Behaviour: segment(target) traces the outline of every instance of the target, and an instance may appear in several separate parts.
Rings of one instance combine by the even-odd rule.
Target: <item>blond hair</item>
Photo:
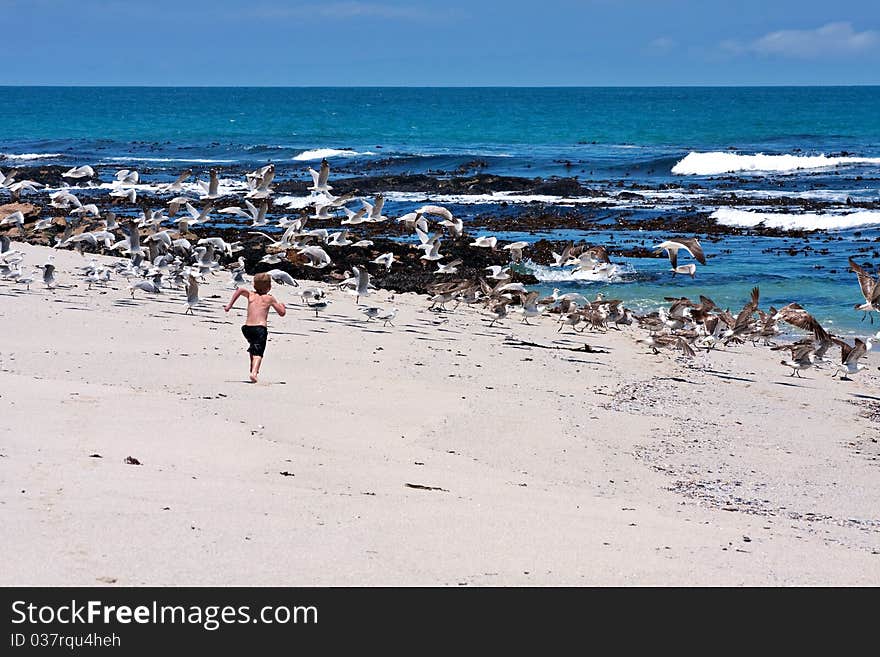
[[[266,294],[271,288],[271,276],[267,273],[263,272],[255,275],[253,279],[254,290],[259,294]]]

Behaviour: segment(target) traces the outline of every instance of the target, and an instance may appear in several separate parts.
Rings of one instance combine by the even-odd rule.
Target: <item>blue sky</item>
[[[549,0],[492,2],[447,0],[441,2],[390,0],[246,0],[0,0],[5,65],[0,70],[0,84],[279,85],[347,86],[352,85],[635,85],[880,84],[880,0],[729,0]]]

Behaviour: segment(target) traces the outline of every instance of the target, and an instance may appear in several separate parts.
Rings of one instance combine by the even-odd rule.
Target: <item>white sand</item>
[[[777,352],[748,344],[699,358],[695,367],[676,362],[671,352],[655,356],[633,342],[639,331],[558,335],[549,317],[530,327],[512,318],[491,329],[475,308],[434,314],[423,297],[377,292],[368,302],[401,309],[394,328],[364,322],[353,298],[333,290],[331,307],[317,319],[299,303],[295,289],[275,287],[276,296],[290,305],[287,318],[270,317],[270,339],[260,384],[248,385],[242,307],[225,316],[226,276],[201,289],[204,302],[193,317],[183,315],[183,292],[130,298],[124,279],[91,291],[69,272],[81,256],[57,251],[60,288],[53,293],[37,282],[30,291],[0,280],[0,490],[6,562],[0,584],[149,585],[876,584],[880,581],[880,505],[878,423],[859,415],[880,400],[876,354],[854,382],[831,380],[828,371],[808,370],[803,380],[789,378]],[[548,345],[605,347],[605,355],[507,345],[507,335]],[[26,252],[28,266],[44,261],[48,249],[15,244]],[[443,488],[437,491],[408,488],[406,483]],[[143,465],[125,465],[127,455]]]

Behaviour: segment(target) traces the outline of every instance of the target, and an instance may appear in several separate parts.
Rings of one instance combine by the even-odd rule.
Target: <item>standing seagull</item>
[[[198,296],[199,286],[197,279],[190,273],[188,276],[188,281],[186,287],[186,293],[187,297],[186,301],[184,314],[194,314],[193,309],[200,301]]]
[[[678,254],[679,250],[684,250],[698,261],[700,264],[705,265],[706,261],[701,245],[697,238],[678,238],[676,239],[667,240],[654,247],[657,253],[665,249],[670,261],[671,268],[674,273],[686,273],[690,274],[690,271],[678,271]]]
[[[48,289],[53,290],[56,285],[56,281],[54,273],[55,271],[55,265],[50,262],[48,262],[40,266],[43,268],[43,281]]]
[[[864,312],[862,320],[869,316],[872,325],[874,321],[871,312],[880,312],[880,284],[880,280],[875,280],[865,269],[860,266],[850,256],[849,260],[850,270],[856,273],[861,290],[866,303],[860,304],[855,304],[853,308]]]

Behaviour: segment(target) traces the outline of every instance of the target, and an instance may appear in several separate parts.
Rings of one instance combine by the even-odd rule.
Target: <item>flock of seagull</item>
[[[469,246],[508,252],[510,264],[486,267],[487,274],[471,280],[455,277],[464,262],[441,253],[443,239],[463,237],[464,222],[443,206],[429,204],[394,219],[414,235],[412,247],[423,252],[419,260],[434,267],[438,282],[430,287],[430,309],[443,313],[450,303],[481,307],[490,318],[489,328],[515,314],[525,323],[545,315],[557,318],[557,331],[605,331],[635,324],[648,332],[636,340],[656,354],[662,348],[672,348],[691,359],[698,351],[752,341],[789,354],[782,362],[795,377],[811,367],[830,367],[833,376],[850,377],[866,367],[860,362],[873,346],[872,340],[856,339],[853,346],[826,331],[813,316],[796,303],[762,311],[757,286],[738,314],[719,308],[711,299],[667,298],[668,306],[642,316],[625,307],[622,300],[598,296],[590,301],[579,293],[560,294],[558,289],[546,297],[511,279],[529,243],[522,240],[501,246],[493,235],[475,236]],[[74,271],[91,287],[108,285],[114,276],[127,279],[132,299],[138,291],[156,296],[169,288],[185,291],[184,313],[192,314],[200,302],[200,285],[226,270],[231,288],[248,284],[244,258],[232,259],[245,247],[214,235],[190,241],[191,229],[207,222],[222,194],[217,170],[211,169],[208,180],[188,183],[194,172],[186,169],[171,183],[160,186],[156,194],[170,196],[162,209],[141,208],[138,217],[118,217],[114,211],[101,212],[95,203],[83,203],[75,192],[96,187],[65,186],[48,192],[49,207],[67,212],[62,228],[52,219],[39,219],[26,228],[26,217],[20,209],[0,218],[0,228],[20,228],[19,238],[54,230],[53,248],[73,248],[85,255],[86,249],[124,256],[109,266],[94,258]],[[267,242],[261,263],[270,266],[286,261],[320,270],[334,264],[324,247],[368,248],[374,242],[352,236],[352,227],[389,221],[381,193],[370,202],[350,194],[333,196],[328,162],[323,160],[319,170],[307,169],[312,179],[306,206],[314,211],[292,219],[284,216],[273,225],[268,217],[275,167],[272,163],[246,174],[243,204],[217,208],[215,212],[248,220],[247,233]],[[0,278],[29,289],[39,279],[50,291],[58,286],[53,255],[30,269],[24,266],[24,253],[11,247],[10,236],[0,233]],[[583,247],[569,243],[561,253],[553,253],[551,266],[589,272],[597,280],[610,280],[615,266],[604,246]],[[696,263],[678,264],[682,252],[704,266],[707,262],[698,238],[671,238],[654,247],[668,255],[671,275],[696,276]],[[348,272],[330,275],[339,290],[354,297],[357,305],[374,291],[367,268],[354,266]],[[116,173],[108,194],[114,203],[137,207],[139,172],[125,168]],[[854,305],[867,316],[880,310],[880,281],[851,259],[849,268],[856,273],[865,302]],[[0,171],[0,189],[18,203],[23,193],[39,194],[42,184]],[[299,294],[304,305],[317,314],[331,303],[324,288],[307,287]],[[365,319],[392,326],[399,309],[361,306]],[[780,321],[803,330],[810,335],[792,344],[776,345],[772,340],[780,334]],[[61,177],[74,181],[92,180],[97,173],[88,165],[70,168]],[[267,271],[277,285],[300,285],[290,274],[276,267]],[[399,259],[390,251],[368,262],[389,271]],[[309,227],[308,223],[340,218],[340,231]],[[280,237],[254,229],[272,226],[282,231]],[[840,347],[840,359],[832,360],[827,352],[835,345]],[[359,209],[348,207],[359,200]]]

